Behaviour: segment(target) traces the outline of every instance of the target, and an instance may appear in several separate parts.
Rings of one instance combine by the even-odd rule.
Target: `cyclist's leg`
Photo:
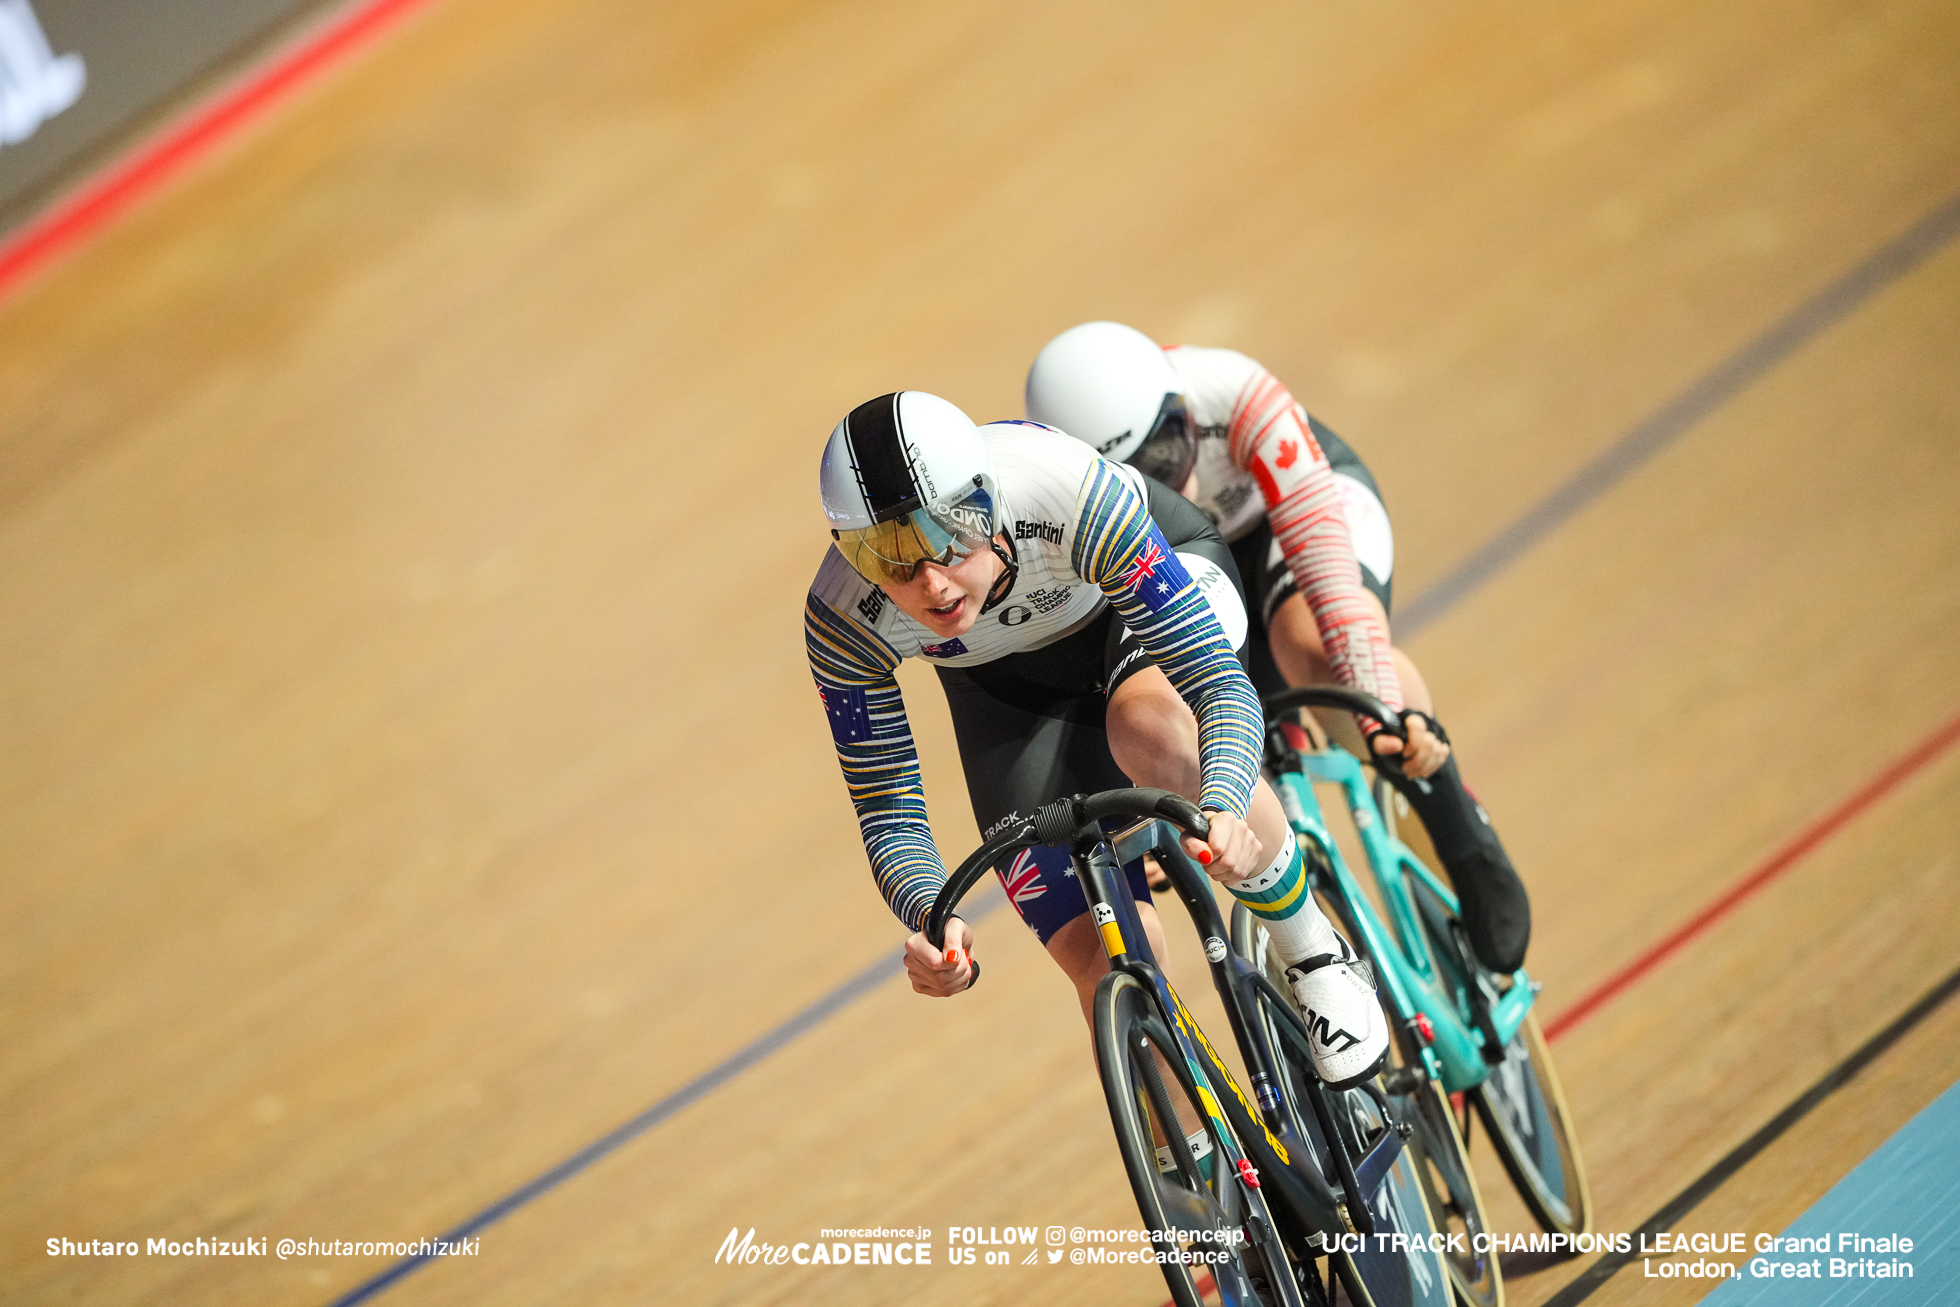
[[[1108,740],[1116,764],[1137,784],[1170,790],[1196,800],[1202,789],[1197,719],[1159,667],[1154,665],[1133,635],[1119,623],[1108,628],[1105,650]],[[1266,922],[1282,957],[1291,965],[1315,958],[1346,956],[1343,945],[1305,888],[1305,868],[1281,805],[1263,778],[1256,782],[1246,820],[1262,846],[1265,863],[1260,873],[1226,887]],[[1216,565],[1233,584],[1221,586],[1209,597],[1227,633],[1249,630],[1242,579],[1235,556],[1207,517],[1188,501],[1154,487],[1151,499],[1152,513],[1181,555],[1195,555]]]
[[[1134,784],[1170,790],[1195,801],[1201,793],[1202,779],[1197,722],[1191,710],[1133,635],[1118,621],[1106,628],[1103,655],[1107,738],[1115,763]],[[1248,624],[1243,583],[1232,551],[1200,508],[1156,483],[1147,482],[1151,514],[1179,554],[1214,564],[1223,578],[1205,587],[1213,609],[1229,635],[1236,635],[1243,652]],[[1247,820],[1268,855],[1276,855],[1290,832],[1277,796],[1261,781],[1256,784]]]
[[[1102,725],[1101,652],[1106,640],[1100,624],[1038,652],[973,669],[940,668],[976,819],[984,838],[1032,816],[1041,805],[1060,795],[1124,787],[1131,782],[1114,765]],[[997,873],[1012,905],[1072,984],[1085,1020],[1093,1028],[1094,993],[1110,966],[1067,849],[1039,846],[1023,851]],[[1167,941],[1139,861],[1125,868],[1125,878],[1154,957],[1167,959]],[[1195,1116],[1180,1123],[1187,1137],[1202,1132],[1203,1121]],[[1166,1063],[1160,1071],[1170,1084],[1173,1071]],[[1073,666],[1087,658],[1086,675]]]
[[[1480,959],[1495,970],[1508,971],[1522,965],[1529,939],[1530,915],[1528,895],[1487,812],[1465,786],[1454,754],[1436,773],[1420,781],[1385,772],[1421,820],[1458,894],[1465,929]],[[1264,599],[1261,609],[1274,663],[1289,684],[1332,684],[1333,678],[1315,620],[1274,541],[1259,576]],[[1393,541],[1388,517],[1365,467],[1343,446],[1337,468],[1365,591],[1385,632],[1391,630],[1388,611],[1392,595]],[[1407,706],[1434,714],[1428,687],[1417,667],[1401,649],[1391,649]]]
[[[1464,786],[1454,753],[1437,772],[1420,781],[1392,772],[1384,773],[1420,818],[1457,893],[1460,916],[1470,942],[1480,961],[1495,971],[1506,972],[1522,967],[1530,936],[1530,907],[1527,893],[1486,810]]]
[[[1295,590],[1289,573],[1276,594],[1267,626],[1270,655],[1278,673],[1278,684],[1260,687],[1263,693],[1289,685],[1331,685],[1336,683],[1313,613],[1303,597]],[[1433,714],[1433,698],[1421,671],[1401,648],[1390,646],[1405,706]],[[1369,583],[1371,575],[1363,568],[1364,601],[1372,607],[1384,631],[1389,630],[1388,617],[1378,591]]]
[[[1329,923],[1308,888],[1304,859],[1276,795],[1262,778],[1255,785],[1247,821],[1263,846],[1265,866],[1253,876],[1225,883],[1227,889],[1265,924],[1276,951],[1290,967],[1289,978],[1314,1035],[1315,1067],[1326,1082],[1341,1086],[1372,1076],[1387,1054],[1387,1024],[1372,988],[1347,965],[1356,956]],[[1160,669],[1140,656],[1128,631],[1111,632],[1108,734],[1112,754],[1134,782],[1198,797],[1200,780],[1197,722]]]
[[[1110,757],[1099,688],[1105,637],[1101,623],[1046,649],[972,669],[940,668],[976,820],[984,837],[1031,817],[1041,805],[1060,795],[1124,787],[1131,783]],[[1071,981],[1087,1019],[1097,983],[1108,968],[1067,848],[1037,847],[1023,851],[997,872],[1011,904]],[[1139,864],[1125,870],[1152,951],[1163,958],[1166,941]],[[1083,661],[1079,676],[1070,665]]]

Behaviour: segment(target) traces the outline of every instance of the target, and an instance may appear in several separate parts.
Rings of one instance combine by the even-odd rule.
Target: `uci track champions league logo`
[[[46,121],[70,107],[80,97],[86,82],[86,69],[79,54],[55,55],[28,0],[0,0],[0,148],[27,140]]]

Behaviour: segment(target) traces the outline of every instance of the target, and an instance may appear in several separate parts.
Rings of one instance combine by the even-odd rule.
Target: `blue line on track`
[[[1393,623],[1397,640],[1412,635],[1438,619],[1633,471],[1802,347],[1944,247],[1960,230],[1960,197],[1956,195],[1711,369],[1591,461],[1396,613]]]
[[[1700,378],[1479,549],[1435,585],[1404,606],[1394,622],[1398,637],[1409,635],[1438,618],[1645,461],[1819,334],[1930,257],[1960,232],[1960,195],[1956,195]],[[438,1237],[450,1241],[467,1239],[621,1147],[761,1061],[902,970],[899,953],[887,955],[722,1062],[598,1140]],[[402,1260],[333,1301],[328,1307],[355,1307],[437,1258],[418,1254]],[[995,894],[971,915],[976,920],[1006,900]]]
[[[868,967],[709,1070],[592,1143],[439,1236],[438,1241],[460,1241],[470,1237],[567,1180],[741,1074],[892,977],[903,973],[903,949],[885,954]],[[329,1307],[349,1307],[367,1301],[438,1257],[428,1253],[406,1257],[333,1301]],[[992,890],[962,914],[977,921],[1005,902],[1005,895]]]

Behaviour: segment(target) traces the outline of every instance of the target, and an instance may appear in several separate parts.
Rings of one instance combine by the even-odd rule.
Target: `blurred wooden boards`
[[[898,384],[939,390],[983,418],[1016,414],[1024,365],[1053,331],[1090,315],[1254,353],[1368,456],[1395,515],[1405,599],[1709,366],[1960,188],[1959,20],[1943,5],[1295,6],[1268,10],[540,5],[452,0],[0,310],[0,836],[4,1059],[4,1279],[21,1300],[324,1302],[388,1259],[86,1262],[45,1258],[41,1240],[215,1234],[411,1240],[448,1228],[698,1075],[892,948],[801,662],[796,614],[822,539],[809,477],[821,436],[851,403]],[[1948,252],[1824,335],[1414,642],[1470,770],[1533,882],[1549,1010],[1584,992],[1955,708],[1955,254]],[[781,1242],[832,1226],[1131,1222],[1080,1025],[1050,964],[1003,913],[982,929],[987,985],[958,1004],[927,1004],[893,982],[624,1151],[486,1231],[480,1258],[428,1268],[388,1291],[390,1301],[1161,1301],[1155,1273],[1059,1267],[792,1275],[709,1264],[731,1224]],[[1952,761],[1931,769],[1559,1048],[1607,1226],[1636,1222],[1931,982],[1956,924]],[[944,845],[974,838],[931,676],[906,676]],[[1896,1084],[1812,1159],[1821,1187],[1940,1087],[1932,1070]],[[1538,1302],[1564,1271],[1514,1284],[1513,1302]]]

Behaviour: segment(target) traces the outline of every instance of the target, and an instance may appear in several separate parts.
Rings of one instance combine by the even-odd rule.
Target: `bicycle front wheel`
[[[1591,1193],[1566,1102],[1534,1011],[1505,1047],[1505,1058],[1472,1093],[1481,1118],[1506,1169],[1536,1221],[1549,1233],[1579,1234],[1590,1230],[1593,1218]]]
[[[1332,1273],[1340,1278],[1350,1300],[1362,1307],[1449,1307],[1454,1278],[1443,1255],[1430,1246],[1437,1231],[1426,1190],[1429,1170],[1419,1120],[1394,1164],[1362,1198],[1377,1234],[1389,1236],[1386,1240],[1370,1238],[1359,1251],[1342,1251],[1329,1257]],[[1324,1176],[1333,1181],[1332,1148],[1306,1095],[1314,1091],[1310,1055],[1290,1023],[1268,1011],[1269,998],[1260,990],[1257,1016],[1282,1065],[1280,1091],[1296,1124],[1310,1144]],[[1397,1126],[1374,1095],[1362,1087],[1331,1096],[1342,1144],[1352,1159],[1364,1155]],[[1267,975],[1281,995],[1289,992],[1282,961],[1272,949],[1268,933],[1242,905],[1236,905],[1230,922],[1234,948]],[[1409,1236],[1396,1247],[1396,1236]]]
[[[1173,1301],[1180,1307],[1276,1307],[1301,1301],[1290,1280],[1281,1286],[1259,1249],[1248,1242],[1247,1201],[1239,1176],[1229,1168],[1217,1125],[1208,1116],[1150,991],[1132,976],[1112,971],[1099,983],[1094,1002],[1094,1039],[1099,1069],[1121,1155]],[[1193,1149],[1186,1138],[1203,1128],[1209,1149]]]
[[[1504,1295],[1498,1257],[1491,1251],[1477,1252],[1477,1236],[1487,1233],[1480,1190],[1447,1096],[1438,1082],[1426,1078],[1410,1094],[1395,1096],[1408,1113],[1419,1147],[1416,1168],[1434,1220],[1449,1242],[1443,1257],[1459,1298],[1469,1307],[1501,1307]]]

